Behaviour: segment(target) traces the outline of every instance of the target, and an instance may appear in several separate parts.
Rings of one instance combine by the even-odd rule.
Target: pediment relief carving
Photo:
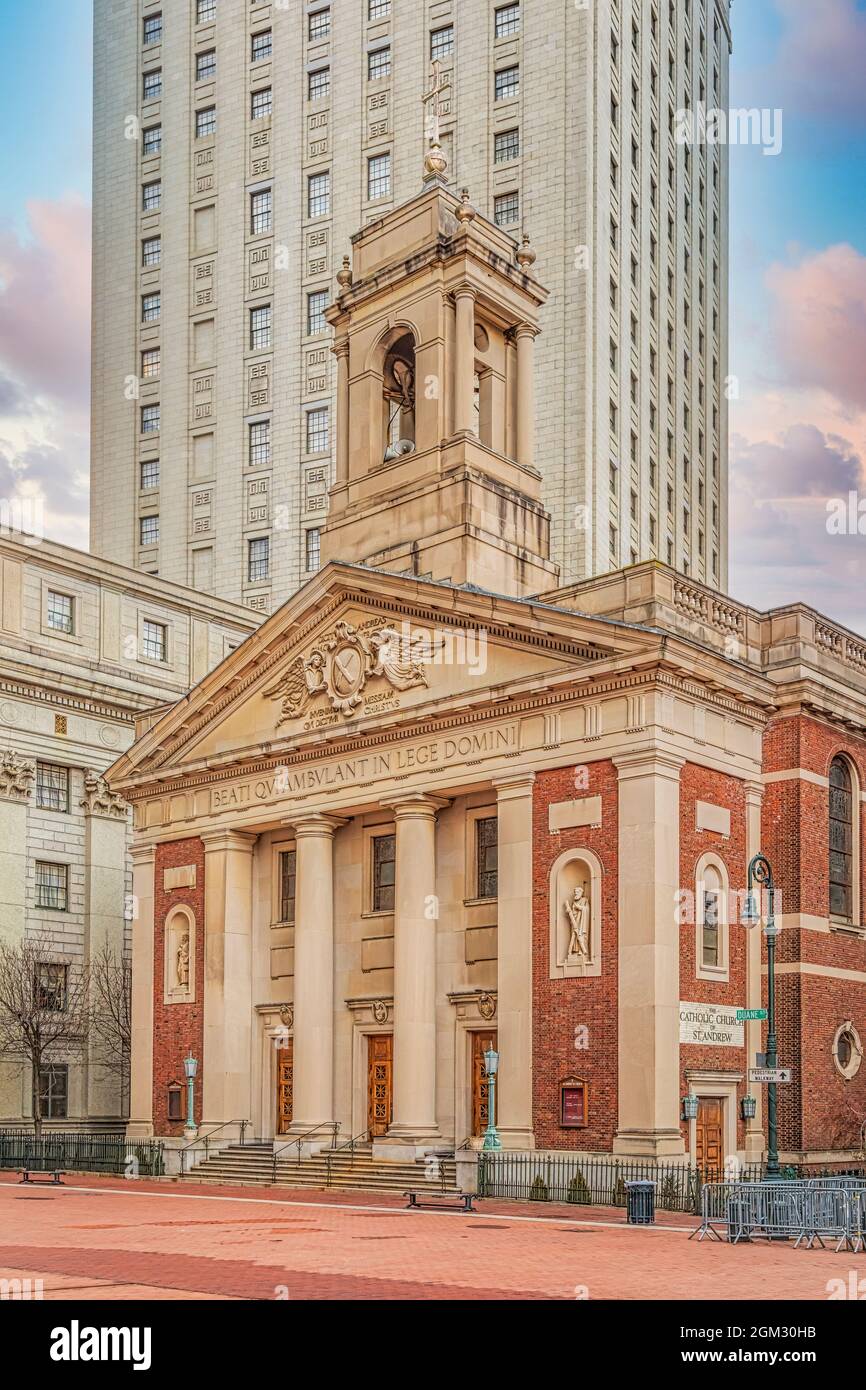
[[[425,633],[411,633],[379,619],[358,627],[342,620],[304,656],[297,657],[276,683],[265,692],[266,698],[281,701],[277,728],[303,716],[317,698],[326,701],[332,711],[347,717],[356,714],[364,705],[367,685],[381,683],[397,692],[429,685],[425,664],[435,657],[435,644]]]

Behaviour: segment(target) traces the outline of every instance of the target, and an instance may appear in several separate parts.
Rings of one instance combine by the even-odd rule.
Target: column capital
[[[134,866],[151,864],[155,863],[156,845],[152,843],[139,844],[131,844],[128,851]]]
[[[204,846],[205,854],[222,851],[230,851],[252,854],[258,837],[258,833],[236,831],[222,828],[201,831],[200,838]]]
[[[450,799],[421,793],[405,793],[384,798],[379,803],[382,807],[393,810],[397,820],[413,818],[435,818],[438,812],[451,804]]]
[[[506,774],[491,779],[491,783],[496,791],[498,802],[523,799],[532,796],[536,775],[534,771]]]
[[[539,335],[539,328],[527,322],[521,322],[515,326],[512,331],[512,335],[516,342],[522,339],[529,338],[533,340]]]
[[[746,805],[761,806],[763,802],[765,793],[765,785],[762,780],[752,779],[748,779],[744,781]]]
[[[349,358],[350,346],[348,336],[334,341],[331,346],[331,352],[337,359]]]
[[[650,776],[658,776],[679,782],[681,771],[686,762],[685,757],[661,748],[643,748],[611,759],[618,771],[619,781]]]
[[[455,302],[459,299],[469,299],[474,302],[477,301],[477,291],[468,284],[459,286],[452,291]]]
[[[338,829],[348,824],[348,819],[319,812],[310,812],[282,821],[283,825],[294,830],[296,838],[315,837],[323,837],[332,838]]]

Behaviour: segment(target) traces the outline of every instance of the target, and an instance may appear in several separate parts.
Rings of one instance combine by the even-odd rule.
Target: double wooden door
[[[280,1136],[289,1132],[293,1113],[293,1039],[289,1038],[285,1047],[278,1050],[277,1059],[277,1132]]]
[[[695,1161],[698,1168],[722,1171],[724,1164],[723,1123],[723,1102],[721,1098],[713,1097],[701,1097],[699,1101],[698,1115],[696,1122],[696,1146]]]
[[[368,1127],[371,1137],[379,1137],[386,1133],[392,1121],[393,1107],[393,1036],[389,1034],[370,1034],[367,1040],[368,1068]]]
[[[488,1048],[496,1048],[496,1030],[488,1030],[472,1033],[472,1136],[481,1137],[486,1130],[489,1120],[489,1086],[484,1059],[484,1054]]]

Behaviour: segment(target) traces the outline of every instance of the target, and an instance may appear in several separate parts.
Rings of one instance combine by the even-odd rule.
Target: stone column
[[[334,350],[337,360],[337,408],[336,431],[336,485],[347,484],[349,477],[349,458],[350,450],[349,427],[349,344],[347,340],[335,346]]]
[[[614,760],[619,772],[619,856],[618,1085],[619,1093],[618,1126],[613,1152],[656,1159],[684,1154],[685,1148],[679,1125],[679,971],[680,931],[675,910],[680,889],[679,852],[680,771],[685,760],[665,751],[651,747]]]
[[[125,928],[126,853],[129,824],[127,805],[119,795],[110,791],[103,777],[89,770],[85,775],[85,795],[81,804],[85,817],[85,960],[90,966],[106,946],[119,966],[123,956]],[[92,1044],[88,1049],[87,1074],[87,1113],[91,1115],[122,1115],[125,1101],[122,1079],[99,1065],[98,1048],[95,1056]]]
[[[296,890],[294,940],[293,1110],[292,1133],[299,1134],[334,1121],[334,833],[345,821],[328,815],[313,814],[293,822],[296,844]],[[332,1137],[323,1131],[310,1142],[313,1149],[324,1147]]]
[[[252,1119],[251,1077],[252,1001],[251,950],[252,928],[252,866],[256,835],[215,829],[202,835],[205,852],[205,920],[203,1008],[203,1057],[199,1060],[202,1080],[202,1127],[206,1129],[241,1119]],[[223,1131],[230,1139],[232,1131]]]
[[[729,934],[739,931],[746,933],[746,1008],[759,1009],[763,1007],[763,963],[762,952],[763,934],[760,925],[748,929],[738,925],[740,902],[732,896],[729,926]],[[745,786],[746,800],[746,857],[748,862],[762,849],[762,810],[764,790],[762,782],[747,782]],[[745,1159],[747,1163],[762,1161],[766,1150],[766,1137],[764,1131],[764,1115],[765,1087],[756,1083],[749,1088],[757,1101],[756,1117],[746,1122]],[[745,1026],[746,1074],[755,1063],[756,1054],[762,1050],[763,1024],[759,1021],[748,1021]],[[747,886],[744,867],[744,882],[730,885],[732,889],[743,891]]]
[[[503,1147],[521,1149],[534,1148],[532,1077],[532,845],[534,772],[493,779],[498,801],[498,948],[497,1043],[500,1059],[496,1090],[497,1125]]]
[[[384,803],[394,809],[396,828],[394,943],[394,1041],[393,1120],[384,1142],[392,1157],[416,1156],[436,1144],[440,1136],[436,1118],[436,942],[437,920],[435,840],[437,812],[449,803],[444,799],[418,794],[407,794]]]
[[[537,331],[528,324],[520,324],[515,331],[517,354],[517,462],[528,467],[534,465],[535,416],[534,394],[534,339]]]
[[[132,886],[132,964],[130,1117],[127,1127],[127,1136],[131,1139],[145,1139],[153,1136],[154,974],[154,883],[155,849],[153,845],[133,845],[130,851],[133,871]]]
[[[456,319],[454,383],[455,401],[454,423],[455,433],[474,432],[475,417],[474,412],[474,371],[475,349],[474,339],[475,325],[475,293],[466,286],[455,290]]]

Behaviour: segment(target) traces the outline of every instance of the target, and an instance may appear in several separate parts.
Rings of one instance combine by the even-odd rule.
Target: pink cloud
[[[771,313],[772,352],[787,381],[794,385],[826,391],[847,409],[866,410],[866,258],[849,245],[840,244],[810,256],[795,266],[773,265],[766,274],[767,285],[774,298]]]
[[[68,198],[55,202],[41,201],[27,205],[32,239],[24,241],[8,228],[0,233],[0,362],[5,376],[18,383],[32,396],[86,414],[89,402],[90,246],[91,221],[89,207],[80,199]]]
[[[786,98],[800,111],[820,121],[847,119],[861,126],[866,118],[866,106],[863,101],[863,75],[866,70],[866,13],[852,0],[776,0],[776,7],[786,27],[778,51],[776,69],[780,74]]]

